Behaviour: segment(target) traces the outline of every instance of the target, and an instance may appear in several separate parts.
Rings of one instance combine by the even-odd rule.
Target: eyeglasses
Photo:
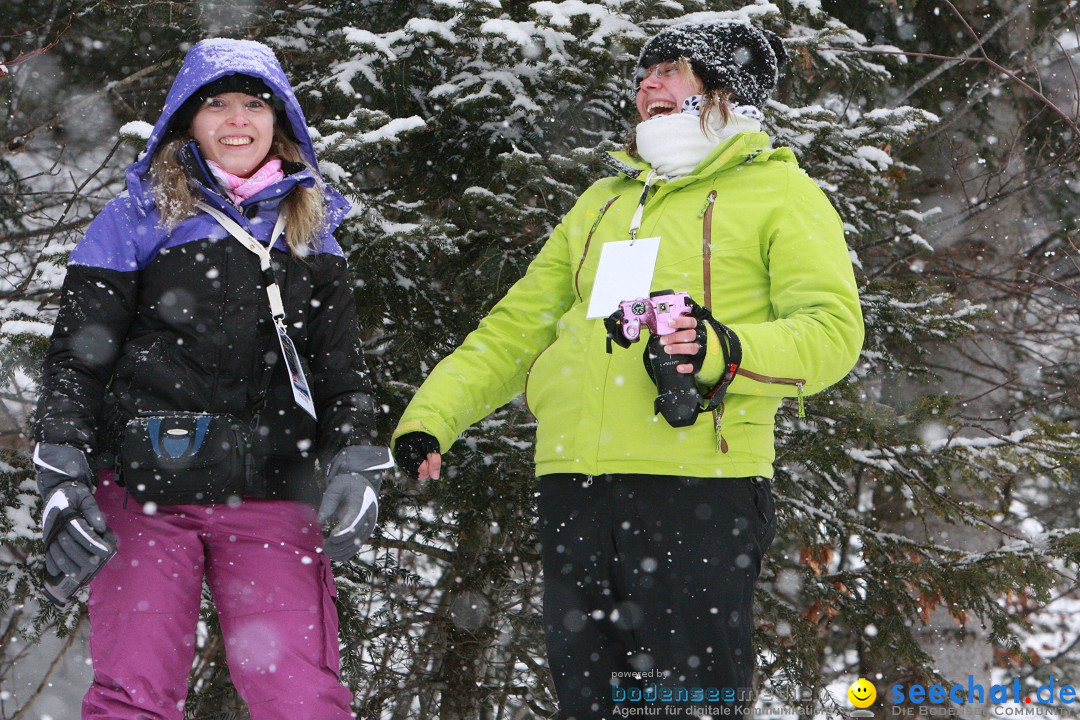
[[[670,78],[674,76],[678,73],[678,66],[676,62],[668,61],[659,63],[645,70],[640,71],[640,76],[638,81],[639,87],[649,76],[654,76],[662,81]]]

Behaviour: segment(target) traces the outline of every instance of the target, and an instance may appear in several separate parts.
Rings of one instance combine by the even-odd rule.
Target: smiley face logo
[[[848,688],[848,697],[853,706],[857,708],[867,708],[876,700],[876,689],[874,685],[864,678],[860,678]]]

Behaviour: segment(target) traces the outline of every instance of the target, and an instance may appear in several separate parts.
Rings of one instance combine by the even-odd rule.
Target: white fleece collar
[[[682,111],[649,119],[637,124],[637,153],[660,174],[672,179],[689,174],[698,165],[721,143],[742,132],[758,132],[761,128],[761,112],[753,106],[741,106],[734,108],[726,125],[718,112],[711,113],[706,128],[702,130],[699,116],[700,96],[691,96],[684,101]]]

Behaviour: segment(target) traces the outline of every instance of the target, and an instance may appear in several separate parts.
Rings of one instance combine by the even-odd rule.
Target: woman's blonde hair
[[[724,125],[731,119],[731,104],[730,100],[732,93],[729,89],[709,89],[705,88],[700,78],[695,74],[689,61],[683,57],[674,61],[678,74],[702,96],[699,125],[703,133],[706,133],[710,118],[713,113],[719,113]],[[625,141],[625,151],[633,157],[638,158],[636,142],[636,126],[630,128]],[[682,108],[676,108],[675,112],[679,112]]]
[[[183,168],[179,158],[180,149],[192,139],[186,134],[166,142],[158,148],[151,163],[150,171],[153,188],[152,192],[159,211],[161,223],[166,230],[171,231],[184,220],[197,214],[196,203],[201,200],[201,193]],[[312,169],[317,184],[310,188],[297,186],[283,199],[280,210],[286,219],[285,238],[291,253],[298,257],[304,257],[313,249],[325,221],[323,184],[318,174]],[[299,145],[291,139],[280,123],[275,122],[273,138],[268,155],[278,157],[284,162],[305,162]]]

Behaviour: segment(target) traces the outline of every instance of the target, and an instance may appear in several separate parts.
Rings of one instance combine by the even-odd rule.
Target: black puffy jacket
[[[272,252],[274,273],[281,290],[289,333],[303,359],[318,413],[318,423],[296,405],[275,335],[258,258],[203,212],[167,233],[159,227],[156,211],[146,213],[128,193],[107,204],[71,255],[56,326],[44,366],[37,420],[38,441],[80,447],[104,466],[113,465],[120,432],[136,414],[172,410],[230,414],[253,423],[253,450],[261,471],[245,496],[317,501],[322,491],[313,471],[317,457],[325,464],[343,446],[372,443],[375,411],[359,347],[352,286],[340,248],[328,233],[314,253],[302,259],[287,252],[282,238]],[[287,177],[242,204],[242,212],[222,198],[192,142],[180,155],[210,203],[230,215],[265,245],[283,198],[298,186],[314,184],[312,173],[303,164],[286,164]]]

